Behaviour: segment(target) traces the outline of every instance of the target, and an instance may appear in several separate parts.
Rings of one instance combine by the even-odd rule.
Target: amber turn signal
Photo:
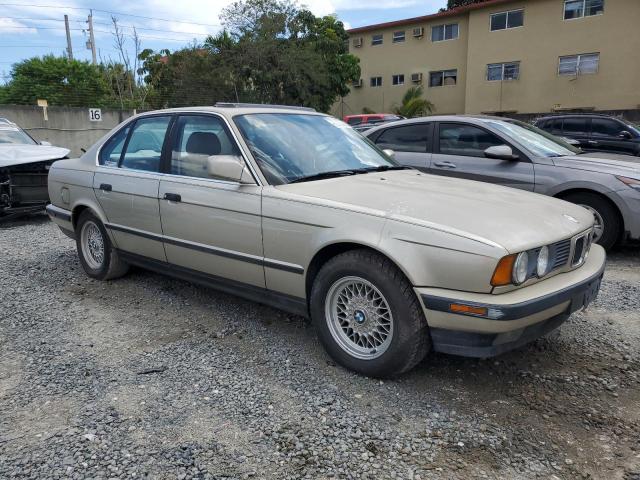
[[[469,305],[459,304],[450,304],[449,308],[451,312],[459,314],[487,316],[487,307],[477,307]]]
[[[513,268],[517,257],[517,255],[510,255],[502,258],[499,262],[495,270],[491,280],[491,285],[495,287],[496,286],[501,286],[508,285],[512,283]]]

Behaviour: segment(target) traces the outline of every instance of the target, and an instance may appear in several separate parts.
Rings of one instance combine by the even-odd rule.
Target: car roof
[[[549,119],[556,118],[576,117],[595,118],[605,118],[619,120],[625,120],[615,116],[603,114],[593,113],[562,113],[556,114],[546,115],[538,118],[536,121]]]
[[[215,113],[230,117],[238,115],[262,113],[291,113],[300,114],[323,115],[311,108],[280,105],[267,105],[255,104],[233,103],[218,103],[213,106],[205,106],[183,107],[150,111],[139,114],[142,115],[152,115],[164,113]]]
[[[462,115],[434,115],[401,120],[384,123],[380,125],[376,124],[377,125],[364,133],[368,135],[385,128],[424,122],[443,122],[450,121],[448,122],[465,121],[474,124],[481,124],[487,121],[501,121],[508,122],[514,120],[510,118],[486,115],[479,115],[466,114]]]

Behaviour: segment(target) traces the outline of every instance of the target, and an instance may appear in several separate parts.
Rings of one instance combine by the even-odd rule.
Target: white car
[[[41,210],[49,201],[47,186],[47,179],[49,168],[54,161],[66,158],[70,150],[65,148],[55,147],[46,142],[37,142],[16,124],[4,118],[0,118],[0,222],[16,216]]]

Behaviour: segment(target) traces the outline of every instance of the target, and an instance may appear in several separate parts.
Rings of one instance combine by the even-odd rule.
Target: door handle
[[[107,192],[112,191],[112,186],[111,184],[101,183],[99,187],[99,189],[104,191]]]
[[[449,168],[453,169],[457,168],[457,166],[451,162],[447,161],[444,161],[440,162],[434,162],[434,166],[444,168]]]
[[[170,201],[177,202],[181,202],[181,196],[180,194],[170,193],[165,193],[164,195],[164,199]]]

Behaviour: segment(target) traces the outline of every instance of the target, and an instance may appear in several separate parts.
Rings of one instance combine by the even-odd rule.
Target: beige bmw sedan
[[[401,166],[341,121],[306,109],[221,103],[214,107],[174,109],[140,114],[122,123],[79,158],[54,162],[49,174],[50,218],[76,242],[80,261],[88,276],[106,281],[124,275],[131,264],[209,286],[311,318],[328,353],[342,365],[369,376],[386,377],[406,372],[432,351],[485,358],[516,348],[553,330],[597,296],[606,260],[602,247],[592,244],[594,216],[582,207],[540,195],[473,181],[434,176]]]

